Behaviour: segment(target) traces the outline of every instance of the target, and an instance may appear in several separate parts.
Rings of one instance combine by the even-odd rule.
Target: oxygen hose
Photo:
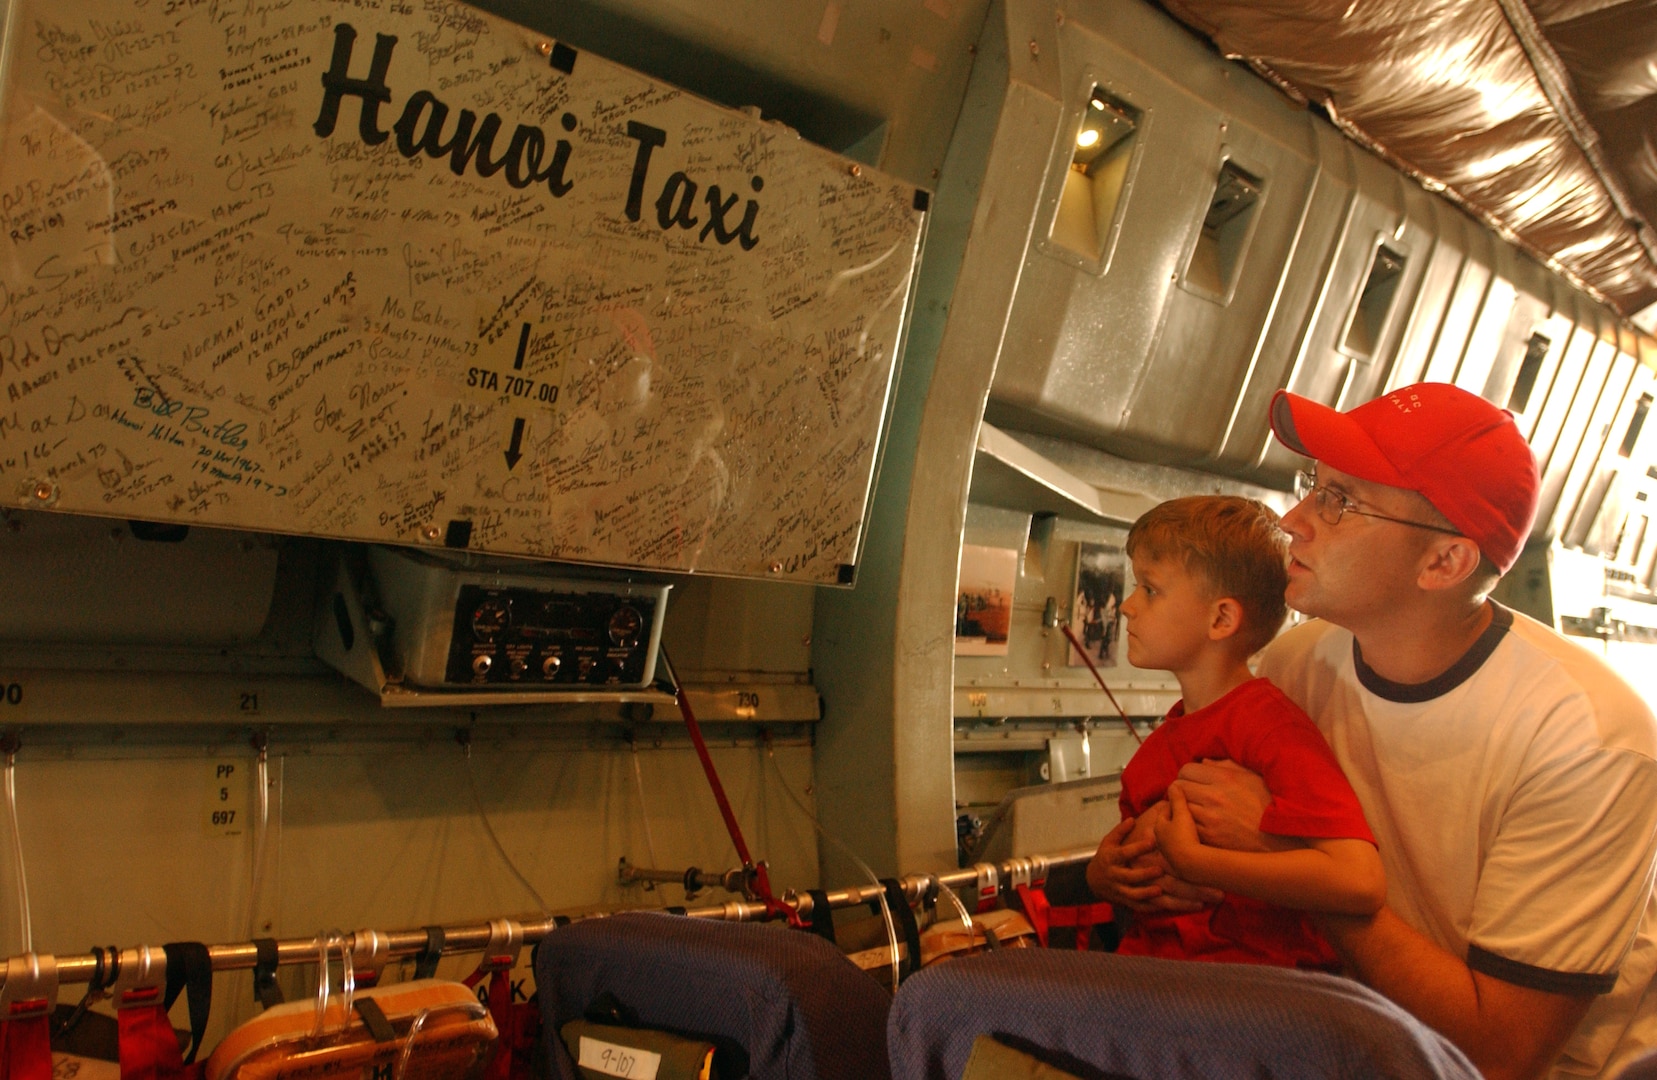
[[[270,808],[269,789],[268,735],[261,732],[253,737],[252,744],[257,753],[255,776],[257,813],[255,817],[252,860],[253,864],[248,906],[248,937],[258,937],[257,924],[259,912],[259,900],[264,877]]]
[[[779,784],[785,794],[821,837],[835,846],[867,877],[877,890],[875,895],[881,911],[887,934],[894,993],[901,979],[896,922],[886,898],[886,890],[877,875],[850,847],[825,830],[816,817],[790,787],[775,757],[774,749],[767,734],[765,742],[767,755],[777,775]],[[954,893],[946,889],[965,919],[969,934],[971,930],[970,918]]]
[[[33,953],[31,910],[18,819],[15,780],[15,759],[20,746],[20,737],[15,733],[7,733],[0,741],[0,751],[4,751],[4,788],[9,820],[10,842],[15,872],[19,909],[21,948],[23,953]]]
[[[629,738],[632,768],[639,805],[639,809],[648,852],[650,857],[650,869],[654,870],[659,867],[645,799],[639,753],[636,740]],[[655,883],[646,883],[645,889],[652,891],[655,887]]]

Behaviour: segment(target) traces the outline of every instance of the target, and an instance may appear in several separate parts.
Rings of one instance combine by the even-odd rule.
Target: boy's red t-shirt
[[[1161,800],[1183,764],[1204,759],[1229,759],[1261,776],[1272,798],[1260,822],[1263,833],[1311,839],[1359,839],[1375,843],[1355,794],[1329,746],[1308,715],[1265,678],[1246,682],[1208,706],[1186,715],[1178,702],[1125,767],[1122,776],[1121,813],[1135,818]],[[1228,893],[1218,905],[1191,914],[1137,914],[1118,951],[1125,954],[1328,969],[1339,966],[1336,954],[1303,913]]]

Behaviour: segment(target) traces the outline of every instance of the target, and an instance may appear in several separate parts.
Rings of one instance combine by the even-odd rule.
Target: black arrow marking
[[[508,470],[512,470],[521,458],[520,448],[525,425],[524,418],[515,418],[510,444],[504,455]]]
[[[514,370],[521,370],[525,359],[531,326],[527,321],[522,324],[514,365]]]

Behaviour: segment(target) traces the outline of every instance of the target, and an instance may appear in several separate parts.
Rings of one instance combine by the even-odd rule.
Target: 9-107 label
[[[580,1036],[578,1065],[607,1075],[634,1080],[655,1080],[661,1061],[661,1055],[650,1051],[613,1044],[586,1036]]]

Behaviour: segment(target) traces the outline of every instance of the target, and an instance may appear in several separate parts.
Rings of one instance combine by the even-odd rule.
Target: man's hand
[[[1217,891],[1190,885],[1173,877],[1156,848],[1155,825],[1167,816],[1167,805],[1159,803],[1139,818],[1126,818],[1107,834],[1085,872],[1090,889],[1100,898],[1137,912],[1192,912],[1218,902],[1222,895]]]
[[[1259,824],[1271,797],[1262,779],[1256,774],[1229,760],[1207,760],[1183,765],[1175,782],[1188,805],[1200,839],[1206,845],[1237,851],[1258,852],[1277,850],[1277,846],[1260,832]]]

